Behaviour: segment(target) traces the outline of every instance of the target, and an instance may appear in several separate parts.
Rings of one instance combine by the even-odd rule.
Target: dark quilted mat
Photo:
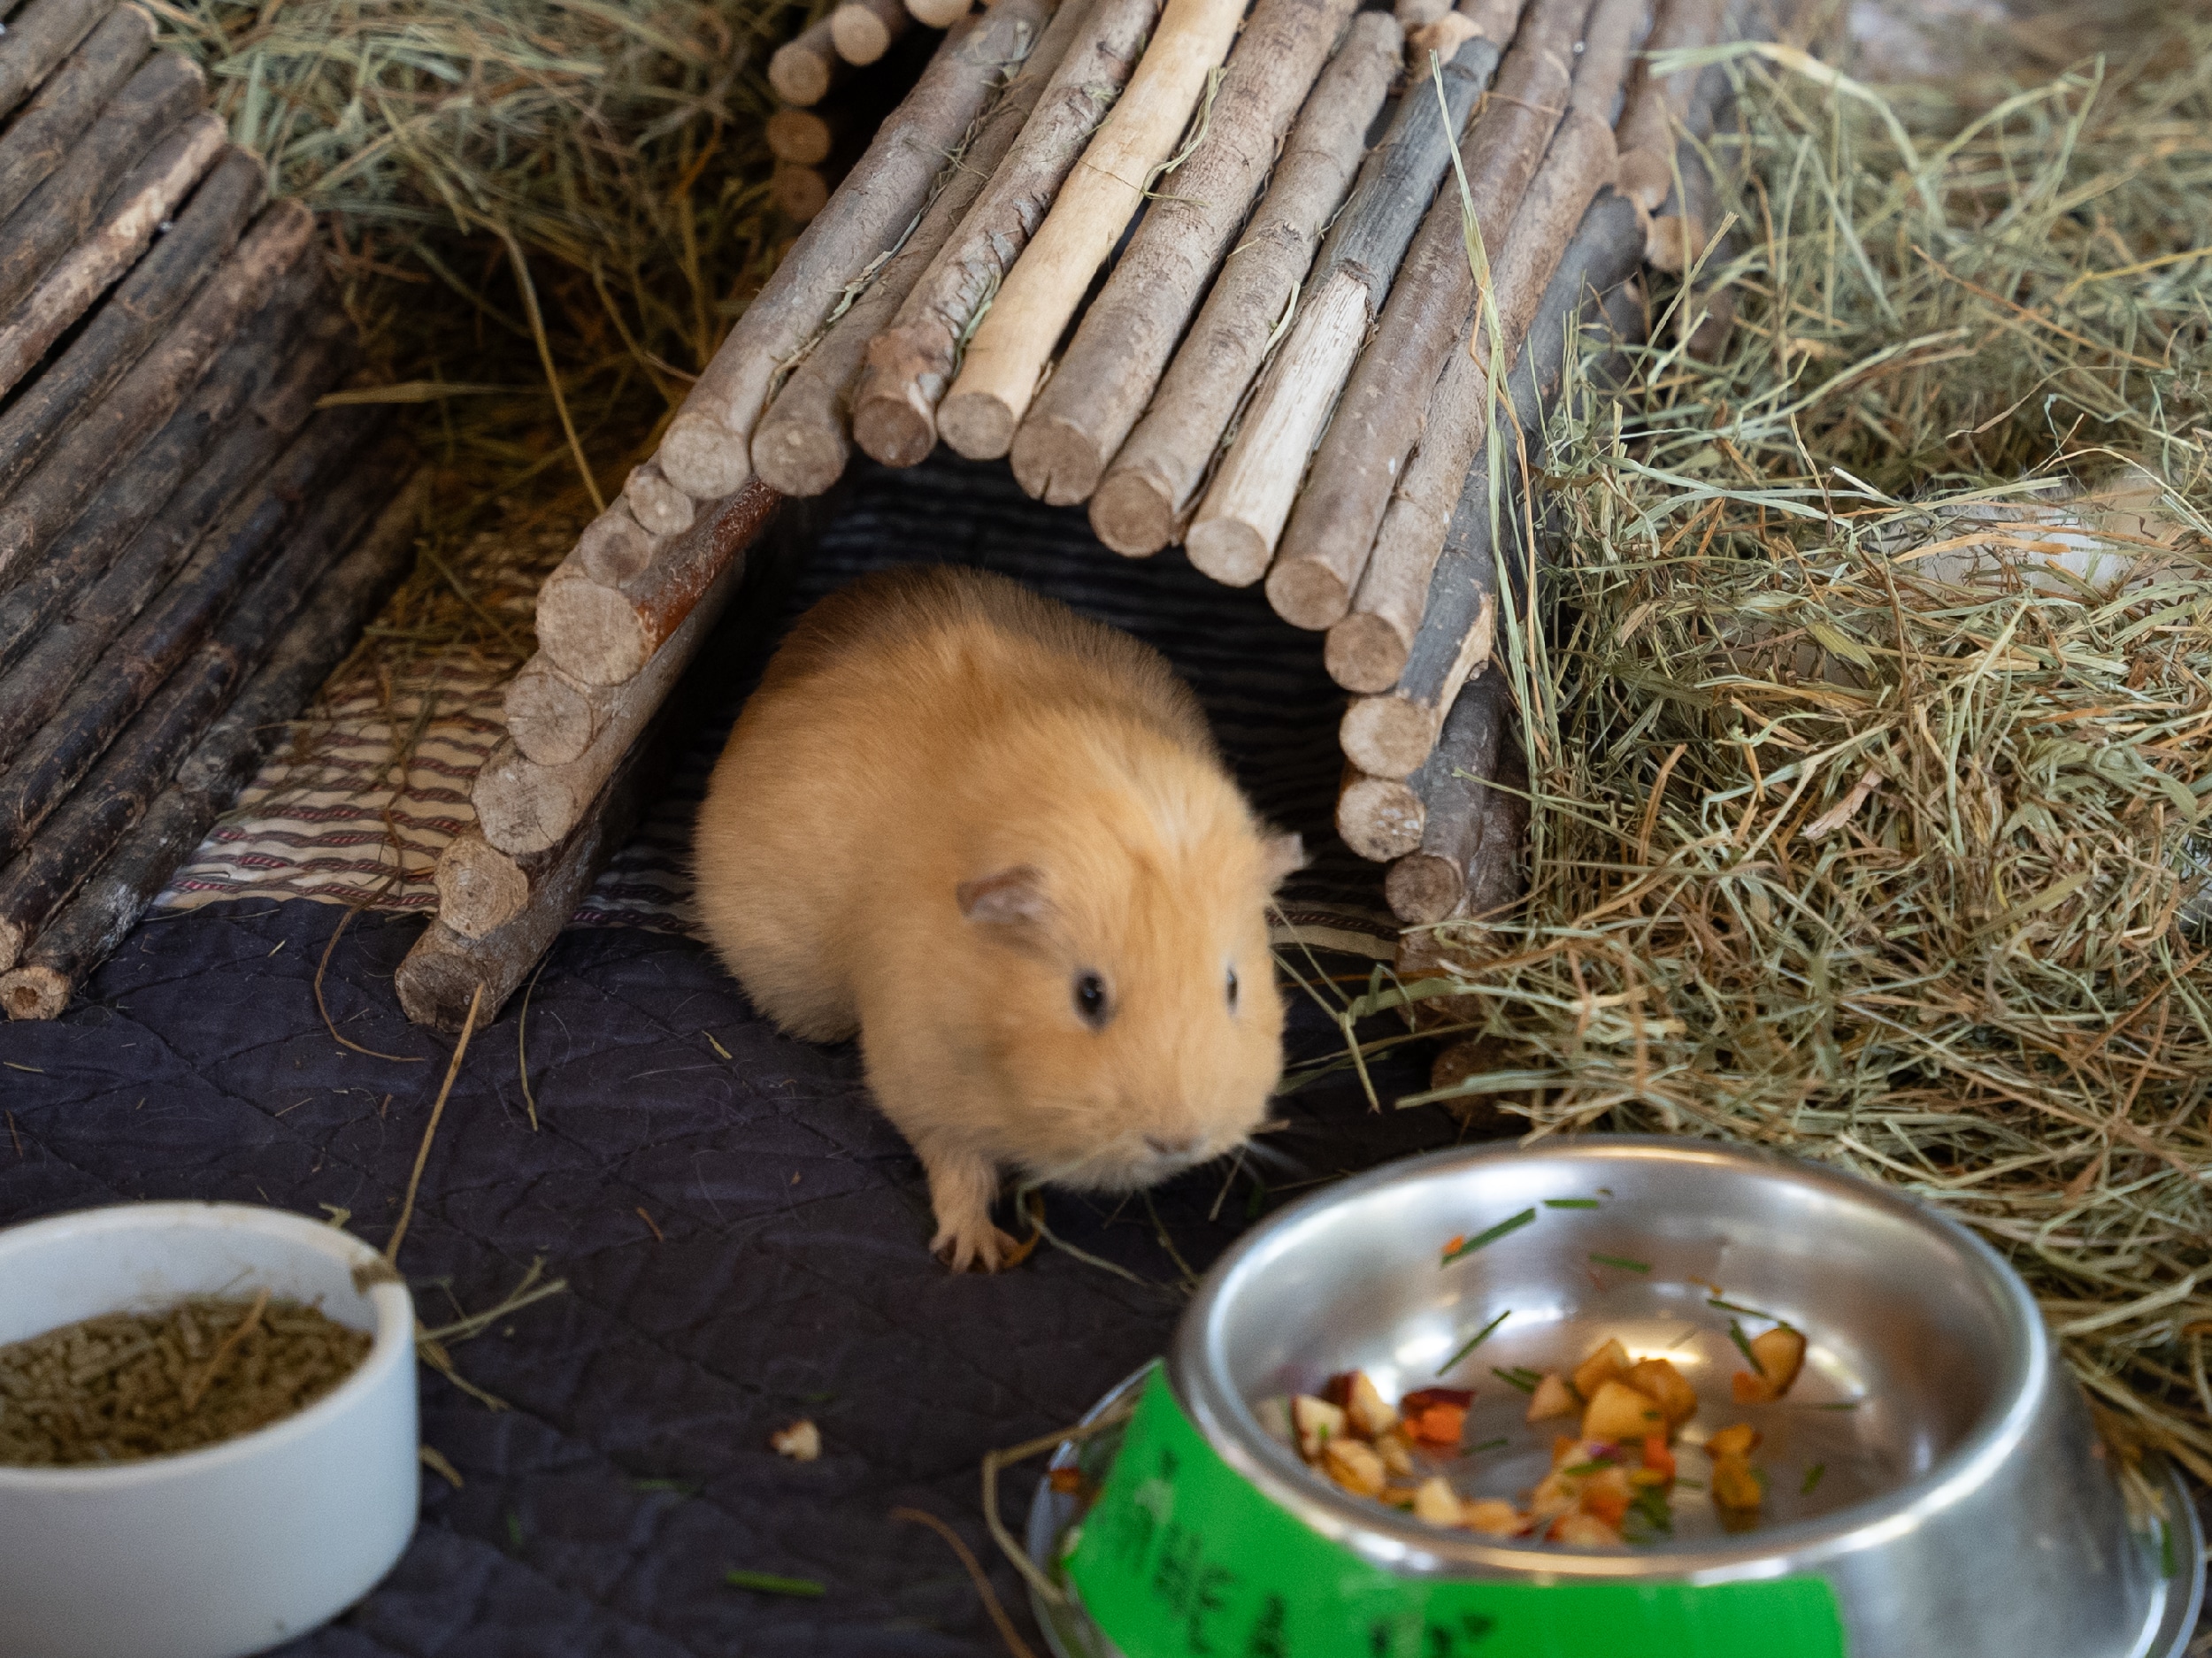
[[[918,1165],[867,1100],[854,1051],[789,1042],[762,1025],[699,944],[664,931],[579,926],[563,935],[527,1002],[526,1051],[537,1132],[524,1093],[518,1008],[475,1034],[431,1155],[402,1263],[431,1326],[497,1303],[538,1261],[569,1286],[453,1350],[463,1376],[507,1405],[497,1411],[424,1370],[424,1435],[465,1483],[425,1476],[422,1530],[393,1577],[340,1622],[287,1649],[291,1657],[950,1654],[1002,1651],[968,1579],[941,1539],[888,1511],[921,1507],[958,1527],[1033,1643],[1025,1602],[981,1524],[979,1458],[1068,1423],[1163,1346],[1181,1306],[1184,1269],[1201,1271],[1249,1219],[1316,1180],[1452,1137],[1440,1111],[1375,1114],[1341,1074],[1290,1098],[1264,1170],[1199,1171],[1135,1204],[1052,1200],[1054,1232],[1138,1281],[1049,1248],[1007,1276],[955,1279],[927,1256],[928,1201]],[[341,1047],[317,1014],[311,981],[340,913],[321,904],[242,902],[150,921],[131,938],[63,1021],[0,1027],[0,1224],[125,1198],[204,1197],[344,1211],[372,1242],[388,1238],[449,1049],[401,1019],[390,980],[420,921],[364,917],[339,941],[325,990],[338,1032],[383,1059]],[[938,463],[903,475],[862,470],[784,603],[784,613],[872,564],[938,557],[1001,568],[1160,644],[1201,690],[1241,778],[1270,815],[1305,832],[1319,857],[1289,896],[1336,911],[1376,907],[1374,872],[1331,843],[1337,709],[1315,641],[1275,621],[1260,594],[1215,587],[1177,557],[1133,564],[1096,547],[1080,517],[1027,503],[1001,469]],[[727,718],[758,659],[726,637],[706,664],[718,711],[616,871],[680,877],[690,813]],[[777,1599],[724,1585],[731,1567],[819,1580],[820,1600]],[[800,1415],[819,1423],[826,1449],[810,1466],[776,1457],[767,1436]],[[1293,1054],[1325,1056],[1340,1042],[1333,1025],[1294,992]],[[1381,1070],[1384,1098],[1420,1081],[1410,1060]],[[1008,1510],[1025,1513],[1035,1473],[1009,1476]]]
[[[1189,1174],[1145,1207],[1054,1198],[1048,1218],[1065,1240],[1138,1276],[1141,1285],[1048,1248],[1009,1275],[954,1278],[926,1256],[927,1198],[918,1165],[868,1101],[851,1048],[819,1048],[776,1036],[695,943],[638,929],[577,929],[563,936],[528,1002],[526,1040],[540,1129],[528,1125],[514,1012],[475,1034],[445,1114],[402,1260],[430,1325],[496,1302],[537,1259],[569,1286],[454,1351],[463,1375],[510,1407],[495,1411],[424,1370],[424,1438],[462,1473],[462,1490],[426,1474],[422,1530],[396,1572],[340,1623],[286,1649],[295,1658],[372,1655],[954,1654],[1001,1651],[969,1583],[942,1540],[887,1511],[917,1505],[954,1522],[1028,1629],[1027,1611],[979,1520],[981,1455],[1066,1424],[1162,1346],[1182,1303],[1175,1252],[1199,1271],[1280,1188],[1451,1137],[1438,1110],[1369,1115],[1356,1088],[1333,1078],[1285,1101],[1284,1166],[1225,1183],[1221,1169]],[[341,939],[325,990],[338,1029],[357,1044],[421,1062],[369,1057],[337,1045],[314,1009],[313,969],[340,913],[321,904],[246,902],[142,927],[65,1020],[0,1028],[0,1224],[119,1199],[191,1197],[347,1209],[361,1236],[387,1238],[449,1050],[398,1017],[389,979],[419,923],[369,917]],[[731,1566],[819,1579],[820,1600],[774,1599],[722,1585]],[[769,1433],[802,1414],[821,1424],[823,1458],[797,1466],[768,1449]],[[1334,1031],[1309,1010],[1293,1035],[1296,1050],[1327,1053]],[[1033,1473],[1009,1478],[1010,1512],[1025,1513]]]

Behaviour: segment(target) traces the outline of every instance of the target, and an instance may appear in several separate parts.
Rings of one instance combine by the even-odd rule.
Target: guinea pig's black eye
[[[1226,1000],[1229,1009],[1233,1012],[1238,1005],[1239,985],[1238,977],[1232,965],[1227,971],[1226,986]]]
[[[1109,1017],[1107,991],[1103,979],[1096,972],[1084,972],[1078,976],[1074,984],[1074,1002],[1079,1016],[1094,1028],[1102,1027]]]

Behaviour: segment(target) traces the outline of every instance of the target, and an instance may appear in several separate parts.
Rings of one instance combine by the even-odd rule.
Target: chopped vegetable
[[[1709,1437],[1705,1448],[1715,1458],[1747,1456],[1760,1443],[1762,1437],[1758,1431],[1747,1424],[1737,1424],[1723,1429]]]
[[[1594,1516],[1578,1511],[1562,1516],[1552,1526],[1548,1534],[1550,1540],[1572,1547],[1617,1547],[1623,1546],[1624,1539],[1614,1526]]]
[[[1516,1535],[1525,1527],[1525,1516],[1509,1502],[1496,1498],[1471,1501],[1462,1506],[1459,1524],[1471,1530],[1490,1536],[1507,1537]]]
[[[1330,1439],[1323,1448],[1320,1462],[1323,1470],[1340,1485],[1357,1495],[1381,1498],[1387,1485],[1386,1471],[1383,1460],[1373,1447],[1359,1440],[1347,1437]]]
[[[1446,1374],[1483,1343],[1510,1315],[1509,1310],[1501,1312],[1486,1324],[1440,1366],[1436,1373],[1440,1377]]]
[[[1563,1199],[1547,1199],[1542,1201],[1544,1207],[1557,1209],[1594,1209],[1602,1207],[1599,1200],[1581,1198],[1566,1198]]]
[[[1589,1355],[1574,1370],[1571,1379],[1576,1393],[1586,1401],[1593,1400],[1604,1382],[1625,1377],[1632,1362],[1625,1348],[1617,1338],[1607,1341]]]
[[[1425,1480],[1415,1491],[1412,1507],[1417,1516],[1432,1524],[1455,1527],[1462,1522],[1463,1505],[1447,1480],[1439,1475]]]
[[[1371,1379],[1359,1370],[1350,1374],[1348,1394],[1344,1402],[1348,1419],[1362,1436],[1371,1439],[1386,1432],[1397,1425],[1399,1418],[1397,1411],[1385,1401]]]
[[[1666,1422],[1665,1413],[1653,1399],[1619,1381],[1608,1379],[1598,1387],[1583,1416],[1582,1437],[1586,1440],[1640,1444],[1651,1432],[1663,1432]]]
[[[1343,1409],[1310,1394],[1294,1397],[1291,1407],[1292,1422],[1302,1455],[1310,1462],[1317,1462],[1328,1442],[1346,1436],[1347,1419]]]
[[[1525,1419],[1531,1424],[1556,1417],[1573,1414],[1578,1408],[1578,1401],[1565,1382],[1555,1372],[1544,1376],[1537,1386],[1532,1397]]]
[[[1446,1265],[1494,1241],[1532,1223],[1537,1218],[1538,1211],[1531,1207],[1471,1239],[1455,1238],[1445,1248],[1440,1264]]]
[[[1816,1462],[1808,1470],[1801,1487],[1801,1495],[1810,1495],[1821,1482],[1825,1471],[1825,1462]]]
[[[1808,1345],[1803,1334],[1786,1324],[1778,1325],[1753,1339],[1750,1345],[1757,1368],[1769,1385],[1775,1398],[1785,1396],[1801,1371]]]
[[[1466,1412],[1465,1407],[1445,1404],[1427,1406],[1417,1417],[1408,1417],[1408,1426],[1416,1443],[1431,1447],[1448,1449],[1456,1447],[1463,1432]]]
[[[1724,1509],[1752,1512],[1763,1505],[1763,1489],[1746,1459],[1740,1455],[1716,1455],[1713,1462],[1711,1490],[1716,1504]]]
[[[1541,1379],[1531,1372],[1517,1369],[1509,1370],[1493,1367],[1492,1374],[1499,1379],[1525,1393],[1533,1393]]]
[[[1471,1455],[1502,1447],[1511,1442],[1506,1437],[1497,1437],[1465,1449],[1461,1454],[1464,1455]]]
[[[1671,1429],[1678,1429],[1694,1416],[1699,1405],[1696,1393],[1673,1363],[1662,1356],[1641,1360],[1631,1366],[1624,1379],[1631,1386],[1656,1401],[1664,1413]]]
[[[1587,1258],[1597,1263],[1640,1273],[1648,1273],[1653,1270],[1650,1263],[1626,1257],[1595,1252],[1592,1252]]]
[[[1387,1473],[1400,1478],[1411,1478],[1416,1471],[1411,1444],[1399,1430],[1394,1428],[1374,1438],[1371,1442]]]
[[[802,1418],[771,1436],[770,1445],[777,1453],[791,1460],[803,1462],[814,1461],[819,1456],[822,1444],[819,1431],[812,1420]]]

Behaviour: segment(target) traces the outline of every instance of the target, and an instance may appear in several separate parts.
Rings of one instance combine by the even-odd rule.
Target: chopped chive
[[[1730,1337],[1750,1366],[1754,1376],[1763,1376],[1764,1372],[1758,1362],[1738,1320],[1732,1318],[1730,1324]]]
[[[1540,1378],[1524,1379],[1524,1374],[1493,1367],[1492,1374],[1501,1380],[1524,1393],[1532,1394]]]
[[[2178,1575],[2179,1569],[2172,1527],[2170,1523],[2162,1519],[2157,1522],[2159,1531],[2162,1577],[2171,1580]]]
[[[1504,1447],[1510,1442],[1507,1437],[1498,1437],[1464,1449],[1460,1455],[1472,1455]]]
[[[1543,1199],[1543,1207],[1556,1209],[1594,1209],[1602,1207],[1599,1200],[1585,1198]]]
[[[1677,1487],[1703,1492],[1706,1488],[1703,1483],[1692,1479],[1678,1478],[1674,1483]]]
[[[1445,1254],[1440,1263],[1446,1265],[1535,1221],[1538,1210],[1532,1207],[1464,1241]]]
[[[1600,1457],[1564,1468],[1559,1471],[1571,1476],[1579,1476],[1599,1472],[1619,1464],[1609,1459]]]
[[[1801,1495],[1810,1495],[1820,1483],[1824,1475],[1825,1470],[1824,1462],[1816,1462],[1808,1470],[1801,1487]]]
[[[1653,1270],[1651,1264],[1629,1258],[1593,1251],[1587,1257],[1592,1261],[1601,1264],[1642,1273],[1648,1273]]]
[[[1509,1309],[1500,1313],[1482,1328],[1447,1360],[1435,1374],[1440,1378],[1446,1374],[1491,1335],[1509,1316]]]
[[[826,1594],[825,1585],[815,1580],[731,1568],[726,1571],[724,1581],[729,1586],[765,1593],[806,1598],[820,1598]]]

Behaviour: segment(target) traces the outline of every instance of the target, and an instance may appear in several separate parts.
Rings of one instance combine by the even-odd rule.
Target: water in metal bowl
[[[1784,1158],[1691,1140],[1594,1137],[1530,1148],[1464,1148],[1391,1164],[1286,1209],[1244,1238],[1210,1272],[1177,1330],[1166,1371],[1185,1413],[1230,1466],[1281,1508],[1378,1566],[1405,1576],[1562,1582],[1639,1579],[1706,1584],[1809,1573],[1832,1585],[1852,1658],[2143,1658],[2181,1651],[2196,1618],[2203,1569],[2193,1509],[2170,1475],[2139,1486],[2132,1512],[2024,1284],[1965,1229],[1865,1181]],[[1526,1397],[1497,1373],[1568,1371],[1607,1338],[1671,1362],[1701,1393],[1700,1427],[1747,1420],[1760,1430],[1768,1495],[1755,1525],[1732,1531],[1702,1491],[1675,1493],[1671,1532],[1635,1548],[1579,1550],[1439,1528],[1328,1484],[1266,1424],[1275,1401],[1359,1368],[1391,1399],[1440,1381],[1476,1389],[1463,1443],[1494,1447],[1455,1461],[1452,1478],[1461,1496],[1519,1499],[1549,1470],[1552,1427],[1525,1425]],[[1782,1320],[1809,1338],[1804,1372],[1783,1401],[1744,1407],[1731,1401],[1730,1377],[1747,1367],[1736,1337]],[[1040,1616],[1065,1656],[1110,1651],[1071,1609],[1040,1602]],[[1047,1488],[1032,1519],[1032,1546],[1047,1560],[1074,1506]],[[1501,1314],[1504,1321],[1466,1358],[1446,1362]],[[1496,1237],[1442,1266],[1444,1244]]]

